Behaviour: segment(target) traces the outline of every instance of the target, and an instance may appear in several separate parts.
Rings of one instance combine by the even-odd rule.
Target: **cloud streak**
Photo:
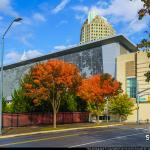
[[[76,44],[70,44],[68,45],[58,45],[54,46],[54,50],[51,52],[55,52],[65,49],[70,48],[78,45]]]
[[[44,17],[45,16],[40,13],[34,13],[33,16],[33,18],[35,21],[44,22],[46,21],[46,18]]]
[[[67,4],[68,4],[70,0],[62,0],[61,3],[56,6],[52,11],[52,13],[56,14],[63,10]]]
[[[10,0],[0,0],[0,12],[9,16],[15,17],[19,16],[18,12],[15,11],[11,5],[10,1],[11,2]]]
[[[6,65],[18,62],[23,61],[22,57],[23,58],[24,57],[24,59],[25,60],[37,57],[43,55],[43,53],[42,53],[38,50],[28,50],[23,52],[25,53],[20,53],[14,50],[9,52],[5,55],[4,64]],[[26,56],[22,56],[24,55]]]

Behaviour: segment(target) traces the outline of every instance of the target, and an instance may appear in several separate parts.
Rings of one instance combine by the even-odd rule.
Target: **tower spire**
[[[99,12],[97,10],[93,9],[89,11],[88,16],[88,24],[92,22],[91,21],[95,18],[95,16],[99,15]]]
[[[24,49],[24,51],[23,55],[22,55],[20,60],[23,61],[27,59],[26,51]]]

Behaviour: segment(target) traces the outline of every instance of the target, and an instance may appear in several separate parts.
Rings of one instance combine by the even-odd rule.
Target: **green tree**
[[[26,112],[30,111],[28,110],[30,106],[30,105],[27,101],[26,97],[25,97],[23,89],[20,87],[17,89],[15,89],[12,95],[12,99],[11,108],[12,113]]]
[[[150,0],[141,0],[143,3],[143,8],[142,8],[138,11],[139,19],[140,20],[146,15],[148,15],[146,14],[150,15]]]
[[[78,96],[76,96],[77,106],[77,111],[82,112],[86,112],[87,110],[87,102],[80,97]]]
[[[2,112],[5,113],[10,113],[12,111],[11,104],[12,103],[8,103],[7,104],[6,99],[4,96],[2,99]]]
[[[78,97],[75,93],[73,94],[66,93],[63,99],[64,99],[61,103],[60,109],[58,110],[65,112],[69,112],[67,111],[72,112],[83,112],[87,111],[87,105],[86,101],[82,100],[79,96]]]
[[[5,98],[3,96],[2,101],[2,112],[6,112],[6,108],[7,104]]]
[[[67,111],[72,112],[78,111],[77,110],[77,106],[76,95],[69,93],[65,93],[62,98],[62,101],[60,105],[59,111],[64,112],[69,112]]]
[[[91,113],[89,115],[89,119],[90,121],[92,116],[96,116],[97,124],[99,122],[99,118],[98,120],[99,115],[102,115],[104,110],[105,103],[100,103],[96,104],[95,102],[87,102],[87,111]]]
[[[146,77],[146,82],[150,82],[150,71],[149,71],[143,75],[147,76]],[[148,57],[150,60],[150,53],[149,51],[147,55]],[[150,64],[149,67],[150,69]]]
[[[5,97],[3,97],[2,100],[2,112],[7,112],[7,103]]]
[[[25,96],[25,93],[22,87],[19,87],[17,90],[16,88],[12,94],[12,101],[10,106],[10,104],[8,105],[7,103],[7,112],[17,113],[30,112],[51,112],[49,108],[50,108],[50,104],[46,101],[42,101],[41,104],[42,105],[35,106],[33,102],[29,99],[31,98]]]
[[[143,3],[143,8],[141,8],[138,12],[138,19],[141,20],[142,20],[144,16],[149,15],[150,15],[150,0],[141,0]],[[146,36],[148,37],[143,38],[139,44],[137,44],[137,47],[143,50],[150,50],[150,31],[144,31],[146,32]],[[147,76],[146,77],[146,81],[149,82],[150,80],[150,71],[149,71],[143,75]],[[147,52],[147,56],[150,57],[150,52]],[[149,67],[150,69],[150,64]]]
[[[110,114],[111,113],[115,115],[119,115],[119,119],[121,123],[122,119],[123,118],[127,118],[128,115],[132,114],[133,109],[134,105],[133,101],[129,98],[128,97],[126,94],[119,94],[116,96],[112,97],[108,100],[110,100],[109,107]]]

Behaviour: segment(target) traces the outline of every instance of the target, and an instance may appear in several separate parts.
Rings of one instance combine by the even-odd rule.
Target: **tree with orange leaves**
[[[107,74],[102,74],[94,75],[86,79],[83,79],[82,82],[81,86],[78,89],[78,96],[79,96],[88,102],[88,107],[90,112],[91,110],[91,113],[95,113],[95,114],[97,117],[98,120],[98,115],[100,114],[102,110],[104,105],[105,99],[111,96],[117,95],[117,94],[122,92],[121,88],[121,84],[116,80],[112,78],[112,76],[106,73]]]
[[[41,101],[45,100],[50,102],[52,106],[54,115],[53,122],[54,128],[56,128],[56,115],[59,109],[60,103],[61,103],[62,97],[65,93],[74,92],[78,89],[77,88],[81,81],[81,76],[78,68],[73,64],[65,62],[61,60],[49,60],[49,61],[39,64],[35,65],[31,70],[26,76],[27,77],[25,81],[25,82],[22,83],[22,87],[24,88],[26,96],[30,97],[35,105],[40,105]]]

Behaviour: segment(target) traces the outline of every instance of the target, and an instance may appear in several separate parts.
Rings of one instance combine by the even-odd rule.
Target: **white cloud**
[[[101,3],[103,2],[101,0],[97,2],[97,5],[93,5],[90,7],[89,7],[82,5],[78,5],[73,7],[73,11],[74,10],[77,12],[83,13],[87,15],[90,10],[94,10],[98,11],[100,15],[104,16],[108,16],[108,15],[112,16],[116,18],[120,21],[130,21],[137,17],[137,13],[139,9],[143,6],[143,2],[140,1],[142,0],[132,0],[134,1],[126,0],[112,0],[112,2],[108,5],[109,4],[105,2]],[[104,10],[103,5],[107,6]]]
[[[135,20],[131,21],[131,23],[129,25],[129,29],[130,27],[133,32],[137,32],[147,28],[149,26],[146,24],[147,23],[141,20]]]
[[[29,43],[29,39],[30,39],[34,36],[30,33],[28,33],[24,35],[20,37],[19,36],[19,40],[25,45],[29,47],[33,46],[32,45],[30,41]]]
[[[80,15],[76,14],[75,17],[75,19],[79,20],[81,24],[82,23],[84,22],[86,18],[85,15]]]
[[[44,53],[39,52],[41,51],[35,50],[28,50],[23,53],[20,53],[16,51],[11,51],[9,52],[5,55],[4,64],[10,64],[15,63],[23,60],[21,60],[21,59],[25,53],[25,57],[23,57],[27,59],[25,60],[37,57],[42,55]]]
[[[125,28],[121,30],[121,33],[125,34],[126,36],[130,36],[136,34],[134,33],[138,33],[139,35],[140,32],[145,30],[148,29],[147,20],[146,22],[144,18],[143,20],[134,19],[133,21],[129,22],[128,26]]]
[[[69,48],[76,46],[78,44],[70,44],[68,45],[60,45],[54,46],[54,51],[51,52],[58,51]]]
[[[62,45],[61,45],[54,46],[54,49],[57,50],[61,50],[66,48],[66,46]]]
[[[59,22],[56,26],[57,28],[63,25],[63,24],[67,24],[69,22],[67,20],[63,20]]]
[[[89,10],[90,9],[86,6],[82,5],[78,5],[71,8],[77,12],[81,13],[88,14]]]
[[[109,8],[103,9],[104,8],[99,8],[104,16],[109,15],[115,16],[116,17],[121,21],[130,21],[136,18],[137,16],[138,11],[141,7],[142,9],[143,4],[144,3],[140,1],[142,0],[135,0],[131,1],[127,0],[113,0],[111,4],[107,7]]]
[[[68,4],[70,0],[62,0],[61,3],[56,6],[52,11],[52,13],[56,13],[55,14],[59,12],[64,9],[67,4]]]
[[[21,55],[15,51],[10,51],[12,52],[7,53],[5,57],[7,58],[5,59],[8,59],[12,61],[17,60],[19,60]]]
[[[103,8],[105,8],[109,6],[108,0],[107,2],[105,1],[101,1],[101,0],[97,2],[97,6],[98,5]]]
[[[35,50],[28,50],[26,53],[26,55],[28,59],[37,57],[42,55],[44,53],[39,52],[41,51]]]
[[[109,2],[99,0],[96,5],[91,5],[93,6],[88,7],[84,5],[78,5],[73,7],[72,9],[76,11],[75,18],[79,20],[83,19],[80,17],[85,14],[87,19],[87,15],[90,10],[96,10],[102,16],[103,16],[110,19],[109,20],[113,25],[117,25],[120,23],[126,24],[126,26],[123,30],[127,32],[130,30],[133,31],[129,34],[135,34],[133,33],[141,31],[147,27],[147,25],[146,25],[148,21],[147,20],[149,19],[145,19],[141,21],[138,20],[138,11],[142,8],[143,4],[144,3],[140,1],[142,0],[131,0],[133,1],[127,0],[112,0]],[[120,27],[121,29],[121,26]]]
[[[15,11],[11,5],[11,0],[0,0],[0,12],[1,12],[7,15],[15,17],[19,16],[17,12]]]
[[[46,20],[46,19],[42,14],[38,13],[34,13],[33,16],[33,18],[37,21],[45,22]]]

